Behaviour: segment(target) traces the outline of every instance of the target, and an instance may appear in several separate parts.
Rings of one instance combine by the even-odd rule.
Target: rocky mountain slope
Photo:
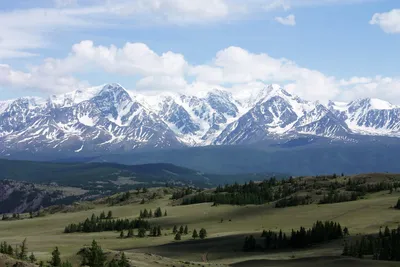
[[[349,103],[331,102],[326,106],[320,103],[307,101],[290,94],[275,84],[260,90],[255,90],[246,97],[238,97],[224,90],[212,90],[191,95],[172,93],[165,93],[155,96],[145,96],[131,93],[118,84],[109,84],[104,86],[89,88],[83,91],[79,90],[62,95],[53,95],[46,99],[27,97],[14,100],[0,102],[0,155],[4,156],[18,152],[67,152],[71,153],[108,152],[120,152],[141,149],[168,148],[214,145],[245,145],[272,139],[292,139],[303,135],[325,137],[337,140],[354,140],[363,135],[400,137],[400,107],[378,99],[360,99]]]

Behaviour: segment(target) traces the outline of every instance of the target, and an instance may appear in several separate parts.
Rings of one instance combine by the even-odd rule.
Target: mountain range
[[[245,97],[238,97],[227,91],[215,90],[193,94],[166,93],[150,96],[135,94],[126,90],[118,84],[107,85],[80,90],[60,95],[53,95],[46,99],[35,97],[25,97],[13,100],[0,102],[0,155],[9,155],[16,152],[69,152],[73,153],[108,152],[126,152],[140,149],[173,148],[209,146],[248,145],[267,140],[288,140],[304,136],[315,136],[355,143],[360,136],[377,136],[400,137],[400,107],[378,99],[361,99],[346,103],[330,101],[327,105],[302,99],[289,93],[277,85],[270,85],[261,90],[249,91]]]

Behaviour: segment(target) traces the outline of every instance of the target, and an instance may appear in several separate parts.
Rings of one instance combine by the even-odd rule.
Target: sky
[[[400,106],[400,2],[395,0],[130,0],[16,0],[12,1],[0,1],[0,101],[25,96],[35,96],[46,97],[52,94],[60,94],[116,81],[129,90],[151,94],[167,91],[186,92],[223,88],[233,93],[260,88],[272,83],[279,84],[288,91],[308,100],[325,102],[329,100],[346,101],[367,97],[384,99]]]

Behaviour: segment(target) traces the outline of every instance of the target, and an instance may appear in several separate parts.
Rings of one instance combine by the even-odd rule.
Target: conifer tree
[[[161,230],[161,226],[158,226],[157,229],[157,236],[161,236],[162,235]]]
[[[199,233],[199,237],[202,239],[205,239],[207,237],[207,233],[205,229],[203,228],[202,228]]]
[[[106,257],[100,246],[99,246],[95,240],[93,240],[92,243],[91,247],[84,253],[82,261],[82,265],[86,265],[90,267],[103,267],[106,261]]]
[[[54,267],[58,267],[61,266],[61,262],[60,253],[58,247],[55,247],[55,248],[52,253],[52,257],[50,263],[49,261],[50,266]]]
[[[163,216],[161,215],[163,215],[160,207],[159,207],[155,210],[154,215],[156,218],[161,217]]]
[[[36,262],[36,258],[32,252],[31,255],[29,257],[30,262],[32,263]]]
[[[107,218],[108,219],[112,219],[112,211],[108,211]]]
[[[27,258],[27,247],[26,240],[27,242],[26,238],[25,238],[20,246],[20,251],[18,257],[18,258],[22,260],[26,260]]]
[[[176,224],[173,228],[173,233],[176,234],[177,232],[177,228]]]
[[[167,210],[165,210],[164,215],[165,216],[167,216]]]
[[[188,233],[188,226],[186,225],[184,229],[184,234],[187,235]]]
[[[182,236],[183,232],[184,234],[184,230],[183,226],[180,226],[179,231],[179,232]]]
[[[195,239],[199,237],[196,229],[193,230],[192,238]]]
[[[11,255],[13,255],[14,251],[13,253],[13,249],[11,245],[8,245],[7,252],[6,254]]]
[[[122,252],[120,260],[118,262],[118,266],[121,267],[129,267],[129,263],[124,253],[125,252]]]
[[[174,239],[177,241],[181,240],[181,235],[178,231],[178,234],[177,232]]]

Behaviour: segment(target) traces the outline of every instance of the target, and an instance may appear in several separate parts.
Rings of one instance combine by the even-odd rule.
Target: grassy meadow
[[[381,226],[397,226],[400,222],[400,211],[392,208],[400,197],[400,193],[384,191],[378,193],[370,194],[367,198],[355,201],[322,205],[316,204],[278,209],[271,204],[239,206],[223,205],[213,206],[211,202],[184,206],[172,206],[169,194],[145,204],[134,203],[122,206],[110,206],[98,204],[91,210],[67,213],[58,213],[37,218],[12,221],[0,221],[0,241],[17,244],[27,237],[28,250],[34,252],[39,260],[48,260],[54,247],[59,246],[63,259],[67,259],[76,264],[80,263],[76,252],[95,239],[105,251],[113,252],[124,251],[132,262],[137,266],[187,266],[194,264],[209,266],[271,266],[305,266],[307,258],[316,257],[329,262],[336,261],[342,250],[341,240],[303,250],[274,252],[270,253],[262,252],[245,253],[241,251],[245,235],[253,234],[257,239],[263,230],[283,231],[288,232],[301,226],[308,228],[317,220],[333,220],[349,228],[351,235],[371,233],[376,233]],[[111,210],[114,218],[138,218],[140,210],[161,207],[162,211],[167,210],[168,216],[148,220],[153,225],[159,225],[163,228],[161,237],[129,238],[120,239],[118,232],[80,233],[67,234],[63,233],[66,225],[83,221],[94,213],[99,216],[102,211],[107,212]],[[189,225],[189,234],[182,237],[182,241],[175,241],[172,231],[173,225]],[[208,236],[205,240],[192,240],[191,235],[192,229],[206,228]],[[351,266],[357,266],[356,260],[349,260]],[[340,266],[347,266],[345,261],[338,261]],[[382,266],[399,266],[397,265],[378,265]]]

